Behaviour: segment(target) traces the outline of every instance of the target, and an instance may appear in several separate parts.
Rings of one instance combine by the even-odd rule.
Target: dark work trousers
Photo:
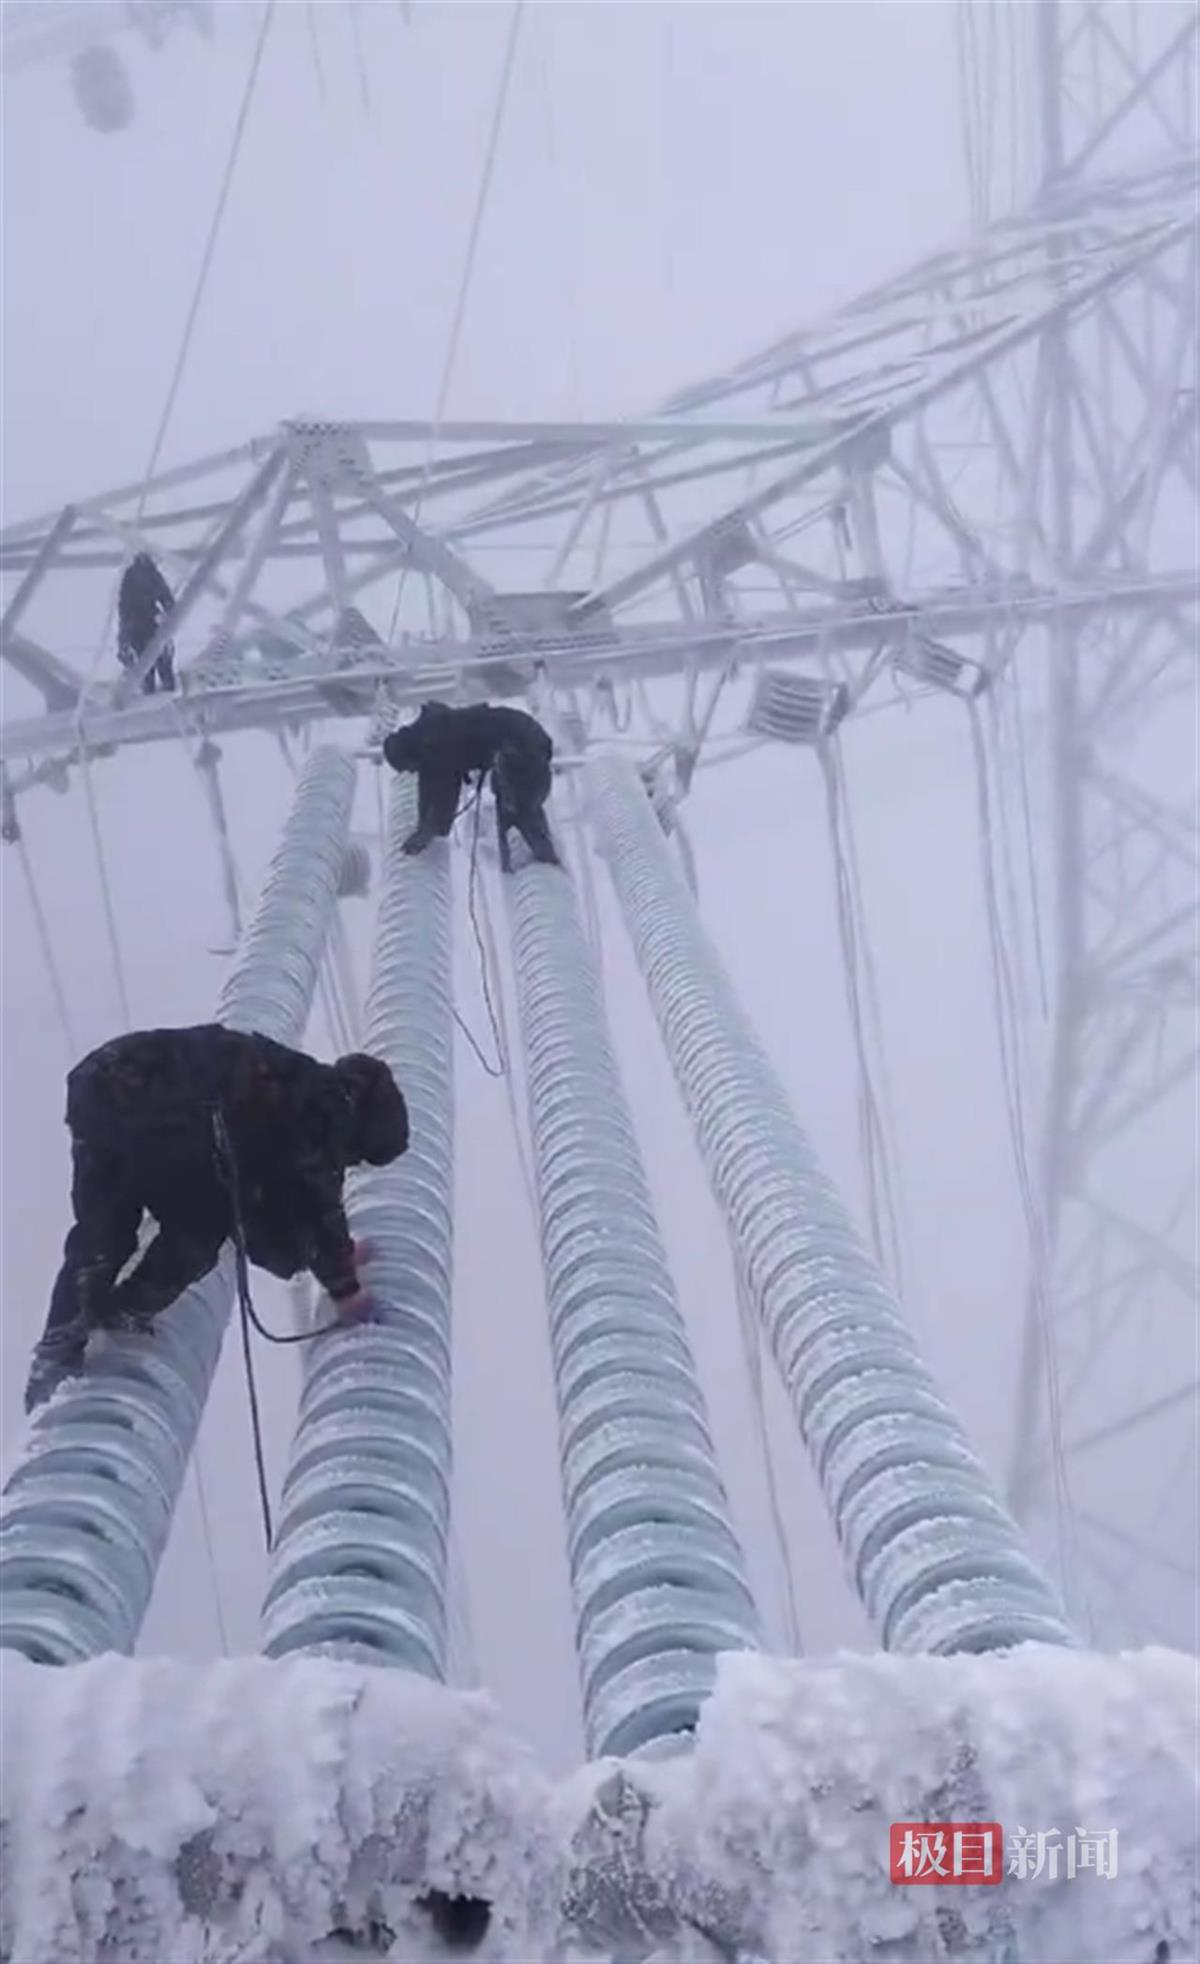
[[[155,1140],[142,1136],[134,1150],[85,1138],[74,1138],[72,1198],[75,1221],[66,1239],[63,1262],[55,1282],[42,1346],[58,1354],[80,1356],[90,1330],[116,1320],[148,1322],[214,1266],[232,1225],[230,1201],[212,1151],[197,1141]],[[117,1277],[135,1251],[143,1211],[151,1212],[160,1230],[130,1275],[118,1284]]]
[[[508,872],[511,864],[508,842],[509,830],[517,829],[535,859],[550,864],[560,864],[549,831],[544,805],[552,786],[552,772],[547,758],[514,747],[498,750],[492,773],[492,787],[495,797],[501,867]]]
[[[429,836],[448,837],[456,818],[463,781],[458,771],[423,766],[418,772],[418,828]]]
[[[165,692],[174,692],[176,684],[173,643],[168,642],[157,660],[142,678],[141,687],[143,694],[154,694],[158,688]],[[123,667],[130,668],[134,667],[152,638],[148,635],[142,643],[141,650],[132,645],[124,645],[118,654]]]
[[[162,653],[143,679],[142,688],[144,693],[151,694],[155,692],[156,680],[158,688],[163,692],[174,692],[176,684],[174,665],[174,646],[169,641],[164,647]]]

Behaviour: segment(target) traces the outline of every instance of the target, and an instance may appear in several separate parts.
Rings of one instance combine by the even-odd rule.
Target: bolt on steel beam
[[[599,984],[566,871],[533,863],[506,879],[520,1006],[560,1431],[563,1483],[587,1744],[591,1758],[669,1751],[685,1745],[712,1686],[717,1652],[760,1647],[759,1622],[710,1435],[706,1410],[609,1038]]]
[[[855,1586],[886,1650],[943,1652],[999,1650],[1026,1640],[1069,1645],[1073,1640],[1052,1586],[1024,1550],[1022,1539],[920,1356],[897,1302],[814,1154],[705,934],[687,885],[673,863],[637,773],[624,760],[609,757],[588,766],[593,816],[624,917],[738,1262],[764,1326],[828,1505]]]
[[[403,779],[392,791],[385,870],[364,1047],[391,1067],[409,1106],[409,1151],[392,1166],[350,1176],[347,1209],[355,1233],[372,1244],[362,1274],[381,1306],[374,1324],[323,1335],[305,1347],[304,1384],[262,1614],[262,1647],[272,1657],[301,1652],[400,1666],[443,1680],[447,1659],[446,1604],[451,1462],[451,1316],[453,1136],[453,1054],[449,845],[438,840],[417,858],[406,857],[400,848],[415,820],[415,790]]]
[[[152,1334],[107,1338],[80,1378],[70,1381],[37,1413],[0,1505],[0,1645],[46,1663],[72,1663],[110,1650],[132,1652],[145,1613],[215,1368],[233,1299],[233,1261],[228,1245],[216,1267],[157,1319]],[[228,1027],[295,1043],[302,1037],[340,876],[354,788],[355,768],[341,752],[323,748],[309,761],[237,962],[220,998],[216,1019]]]

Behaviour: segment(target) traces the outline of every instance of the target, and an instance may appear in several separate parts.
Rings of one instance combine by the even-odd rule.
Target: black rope
[[[273,1332],[262,1323],[255,1308],[249,1282],[249,1269],[236,1158],[223,1113],[217,1105],[212,1114],[218,1168],[229,1190],[232,1219],[232,1234],[243,1358],[256,1474],[266,1550],[270,1553],[274,1541],[272,1513],[266,1467],[263,1434],[251,1340],[251,1327],[270,1344],[303,1343],[347,1326],[338,1317],[312,1331],[284,1334]]]
[[[287,1345],[308,1342],[348,1327],[343,1319],[336,1317],[312,1330],[288,1333],[274,1332],[263,1323],[253,1302],[248,1279],[248,1259],[241,1208],[237,1164],[223,1114],[219,1108],[214,1113],[214,1131],[217,1142],[219,1165],[230,1193],[233,1222],[232,1238],[237,1259],[239,1296],[246,1318],[261,1338],[274,1345]]]
[[[252,1312],[244,1252],[235,1238],[235,1257],[240,1315],[240,1328],[254,1457],[266,1551],[270,1554],[274,1543],[272,1512],[266,1468],[262,1427],[253,1359],[250,1323]]]
[[[478,849],[482,799],[487,777],[487,768],[480,770],[475,790],[456,811],[453,826],[457,825],[468,812],[473,814],[468,885],[468,912],[478,953],[481,985],[496,1052],[501,1062],[491,1064],[476,1037],[456,1006],[452,1006],[453,1018],[486,1074],[495,1080],[508,1075],[506,1050],[491,990],[486,950],[477,914],[476,897],[478,870]]]
[[[497,1054],[501,1061],[495,1066],[487,1059],[473,1033],[457,1009],[453,1009],[454,1018],[486,1074],[496,1080],[507,1075],[505,1049],[491,992],[486,953],[476,909],[476,889],[478,866],[478,851],[481,805],[486,773],[481,771],[477,788],[472,801],[474,818],[472,835],[468,884],[468,910],[478,952],[482,990]]]

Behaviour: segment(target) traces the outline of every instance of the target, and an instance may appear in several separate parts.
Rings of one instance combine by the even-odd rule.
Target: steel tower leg
[[[760,1645],[757,1615],[708,1429],[707,1414],[607,1031],[599,985],[567,875],[560,870],[533,863],[507,880],[518,982],[560,1429],[563,1480],[587,1745],[591,1758],[669,1750],[691,1732],[712,1686],[715,1653]]]
[[[1041,1127],[1041,1238],[1035,1244],[1017,1386],[1008,1500],[1035,1540],[1055,1546],[1083,1613],[1106,1641],[1194,1641],[1197,1454],[1195,1163],[1197,889],[1194,740],[1176,747],[1170,730],[1195,728],[1195,576],[1185,608],[1052,615],[1034,672],[1045,699],[1055,968]],[[1139,10],[1069,7],[1041,0],[1034,31],[1041,177],[1034,208],[1054,224],[1046,246],[1047,281],[1066,289],[1064,224],[1122,192],[1106,172],[1152,141],[1190,186],[1190,234],[1117,304],[1077,323],[1054,322],[1042,329],[1026,446],[1030,504],[1044,541],[1041,570],[1064,590],[1112,565],[1158,565],[1173,536],[1196,538],[1195,20],[1185,22],[1153,63],[1145,59]],[[1126,79],[1115,102],[1100,87],[1114,53]],[[1121,150],[1106,163],[1105,132],[1122,128]],[[1080,75],[1096,78],[1080,97]]]
[[[0,1519],[0,1646],[21,1650],[37,1662],[66,1663],[135,1646],[221,1347],[233,1295],[233,1260],[227,1247],[217,1267],[157,1321],[153,1335],[112,1338],[80,1379],[70,1382],[34,1417],[23,1455],[7,1482]],[[220,999],[216,1019],[230,1027],[296,1043],[303,1034],[340,873],[354,788],[355,769],[345,755],[328,749],[316,752],[304,771],[282,839],[238,960]]]
[[[595,817],[618,897],[742,1272],[763,1322],[825,1494],[856,1587],[886,1649],[945,1652],[1002,1648],[1026,1640],[1066,1644],[1072,1640],[1053,1590],[1023,1549],[1019,1535],[919,1356],[897,1303],[818,1163],[714,953],[633,768],[610,757],[589,767]]]
[[[453,1054],[449,845],[439,840],[417,858],[405,858],[400,846],[415,822],[415,790],[404,780],[392,792],[385,876],[364,1047],[390,1065],[409,1105],[411,1138],[406,1157],[391,1167],[351,1177],[348,1208],[355,1232],[373,1243],[363,1275],[384,1308],[379,1323],[318,1338],[305,1351],[305,1380],[262,1618],[263,1648],[272,1656],[311,1651],[407,1667],[439,1680],[445,1677],[447,1552],[450,1508]]]
[[[1080,636],[1073,623],[1062,618],[1047,627],[1049,657],[1048,714],[1054,792],[1055,897],[1057,910],[1057,964],[1055,1022],[1042,1142],[1042,1221],[1038,1228],[1052,1251],[1058,1235],[1064,1193],[1072,1083],[1077,1075],[1084,1018],[1077,984],[1082,966],[1084,857],[1077,784],[1079,769]],[[1041,354],[1049,379],[1044,438],[1048,473],[1047,530],[1057,566],[1069,577],[1073,555],[1072,362],[1065,330],[1057,326],[1044,334]],[[1027,1479],[1042,1438],[1041,1398],[1049,1364],[1051,1302],[1041,1302],[1041,1250],[1035,1247],[1024,1324],[1008,1499],[1020,1517],[1027,1511]],[[1062,82],[1059,54],[1061,11],[1057,0],[1044,0],[1036,16],[1037,72],[1043,158],[1043,191],[1054,182],[1063,165]]]

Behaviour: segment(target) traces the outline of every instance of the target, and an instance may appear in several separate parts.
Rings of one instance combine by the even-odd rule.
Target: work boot
[[[522,834],[534,859],[543,864],[559,866],[561,862],[552,840],[544,814],[539,811],[536,815],[528,817],[521,827]]]
[[[436,835],[435,828],[427,821],[421,821],[403,843],[402,850],[407,856],[416,856],[425,850],[433,841]]]
[[[56,1333],[51,1339],[43,1338],[34,1349],[24,1397],[24,1408],[27,1415],[46,1403],[63,1382],[82,1374],[85,1360],[87,1336],[86,1326],[81,1323]]]

